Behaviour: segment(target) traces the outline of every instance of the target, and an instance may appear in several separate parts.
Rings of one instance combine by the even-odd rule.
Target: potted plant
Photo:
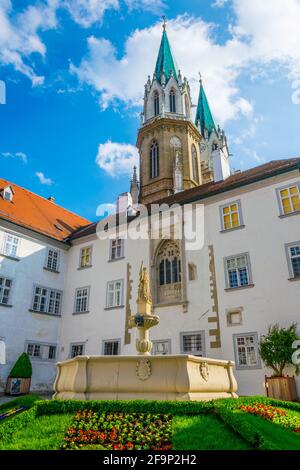
[[[286,367],[294,366],[296,374],[298,374],[298,366],[293,365],[292,358],[294,352],[293,345],[294,341],[299,339],[297,332],[297,325],[293,324],[288,328],[282,328],[277,324],[269,327],[267,335],[262,336],[259,345],[259,353],[266,367],[270,368],[274,371],[272,377],[265,377],[265,384],[268,397],[291,401],[296,401],[297,399],[296,385],[294,376],[285,376],[284,371]]]
[[[17,395],[28,394],[30,390],[31,379],[32,373],[32,365],[29,358],[28,354],[24,352],[19,357],[11,371],[7,380],[6,389],[6,393],[10,395]]]

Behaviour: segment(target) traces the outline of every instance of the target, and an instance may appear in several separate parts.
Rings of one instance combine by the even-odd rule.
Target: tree
[[[30,378],[32,375],[32,365],[29,357],[27,353],[23,352],[20,356],[16,362],[9,375],[10,378]]]
[[[277,324],[269,326],[267,335],[262,336],[259,345],[259,353],[266,367],[273,369],[274,373],[273,376],[282,377],[286,366],[292,365],[292,357],[294,350],[292,346],[294,342],[299,339],[297,332],[297,324],[293,324],[288,328],[282,328]],[[296,373],[298,373],[298,366],[296,366]]]

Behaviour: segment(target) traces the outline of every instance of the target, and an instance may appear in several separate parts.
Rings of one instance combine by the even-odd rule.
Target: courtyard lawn
[[[175,450],[248,450],[252,449],[251,445],[229,428],[215,416],[211,414],[204,414],[196,416],[180,416],[174,417],[173,424],[173,445]]]
[[[147,448],[148,444],[159,448],[166,443],[166,450],[171,445],[174,450],[243,450],[259,449],[280,450],[300,450],[300,433],[297,429],[300,418],[300,404],[281,402],[260,397],[203,402],[96,401],[36,401],[29,410],[3,421],[0,426],[0,450],[56,450],[66,448],[79,448],[83,450],[90,450],[134,448]],[[296,427],[294,431],[274,422],[264,415],[260,416],[246,412],[258,404],[273,413],[275,406],[285,418],[295,420]],[[165,428],[155,425],[158,421],[167,424]],[[243,405],[245,409],[239,409]]]

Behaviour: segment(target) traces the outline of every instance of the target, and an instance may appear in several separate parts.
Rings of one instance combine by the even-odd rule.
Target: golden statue
[[[149,279],[147,271],[147,268],[143,266],[143,262],[142,262],[139,275],[138,300],[137,298],[137,303],[143,303],[143,302],[152,304],[152,302]]]

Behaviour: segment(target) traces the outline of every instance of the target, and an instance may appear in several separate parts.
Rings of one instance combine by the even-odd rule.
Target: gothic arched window
[[[172,242],[167,242],[169,243],[164,244],[158,256],[159,278],[159,285],[162,286],[181,282],[181,268],[180,253],[178,248],[176,244]]]
[[[196,149],[194,145],[192,145],[192,179],[198,183],[199,183],[199,177],[198,162],[198,158]]]
[[[154,114],[156,117],[159,113],[159,95],[157,91],[155,91],[154,94]]]
[[[157,141],[154,141],[151,146],[150,151],[150,179],[155,178],[159,176],[159,147]]]
[[[169,97],[170,103],[170,112],[172,113],[176,113],[176,94],[174,90],[175,89],[171,89]]]

